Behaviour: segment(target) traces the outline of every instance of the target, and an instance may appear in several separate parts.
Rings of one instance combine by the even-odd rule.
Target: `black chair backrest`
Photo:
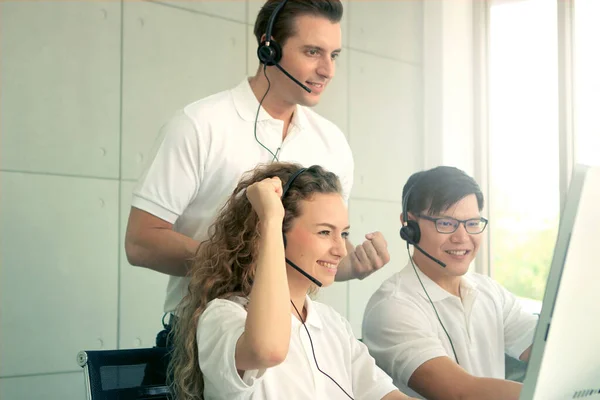
[[[84,368],[84,377],[89,400],[104,400],[141,399],[151,400],[170,399],[170,391],[166,381],[166,374],[170,355],[167,348],[152,348],[117,350],[82,351],[77,356],[79,365]]]

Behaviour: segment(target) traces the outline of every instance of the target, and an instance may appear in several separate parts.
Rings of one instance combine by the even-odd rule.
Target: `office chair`
[[[148,400],[171,399],[170,390],[166,383],[166,373],[170,355],[167,349],[155,347],[138,349],[116,350],[80,351],[77,356],[78,363],[83,369],[87,400]]]

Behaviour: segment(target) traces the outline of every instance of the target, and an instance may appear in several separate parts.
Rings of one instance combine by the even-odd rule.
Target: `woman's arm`
[[[284,361],[287,355],[290,341],[291,327],[290,296],[286,271],[282,227],[284,212],[281,200],[281,182],[277,177],[253,184],[247,190],[247,195],[259,217],[259,225],[260,239],[256,264],[256,270],[248,308],[248,313],[244,331],[236,345],[236,366],[239,371],[270,368]]]

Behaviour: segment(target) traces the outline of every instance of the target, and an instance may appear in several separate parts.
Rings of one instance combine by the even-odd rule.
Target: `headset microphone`
[[[286,263],[295,269],[304,276],[319,287],[322,287],[322,283],[318,280],[299,267],[297,265],[287,258],[285,258]],[[298,176],[306,170],[306,168],[301,168],[293,174],[288,180],[282,189],[282,193],[281,197],[282,201],[293,182]],[[287,243],[286,239],[285,234],[283,234],[284,248],[286,247]]]
[[[318,280],[303,270],[290,260],[287,258],[285,258],[286,263],[295,269],[304,276],[319,287],[322,287],[322,283]],[[284,233],[283,237],[284,241],[284,249],[286,246],[286,238]]]
[[[292,262],[287,258],[285,258],[286,263],[293,267],[295,269],[319,287],[322,287],[322,283],[315,278],[310,275]]]
[[[417,244],[416,243],[412,245],[416,248],[426,256],[438,264],[442,267],[446,268],[446,264],[434,257],[429,254],[424,250]]]
[[[265,39],[260,44],[257,50],[258,59],[267,66],[275,66],[289,78],[310,94],[312,92],[310,88],[303,84],[284,69],[279,63],[282,57],[282,47],[272,37],[272,30],[277,15],[288,0],[284,0],[277,6],[271,15],[266,28]]]
[[[407,243],[412,245],[422,253],[433,261],[440,265],[440,266],[445,268],[446,264],[431,255],[423,249],[416,243],[409,238],[411,237],[405,237],[404,233],[401,228],[400,235],[403,239],[408,242]]]
[[[273,64],[288,77],[294,82],[302,88],[309,93],[313,92],[312,91],[312,90],[303,84],[286,71],[279,63]]]

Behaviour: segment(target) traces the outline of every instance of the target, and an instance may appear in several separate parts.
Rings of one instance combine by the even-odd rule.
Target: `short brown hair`
[[[289,0],[277,14],[272,30],[271,34],[278,44],[283,47],[288,38],[292,36],[296,33],[295,18],[300,16],[309,15],[326,18],[333,23],[340,22],[343,15],[343,6],[340,0]],[[261,45],[261,37],[265,34],[270,17],[283,0],[268,0],[262,7],[258,14],[254,27],[254,34],[257,40],[257,44]]]

